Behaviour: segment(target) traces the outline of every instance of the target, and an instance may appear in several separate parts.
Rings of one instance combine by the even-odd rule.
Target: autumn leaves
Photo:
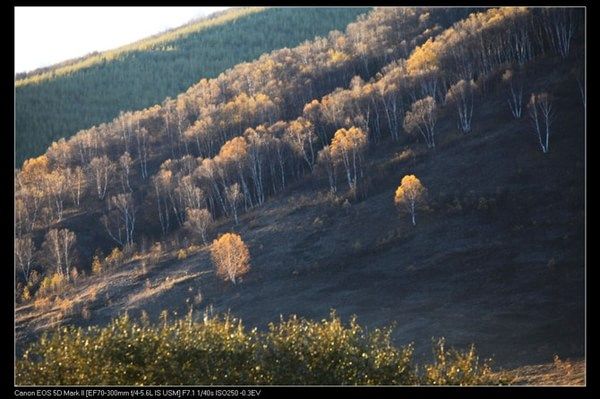
[[[400,186],[396,190],[394,199],[394,203],[399,207],[404,208],[411,217],[412,224],[416,226],[416,206],[424,201],[424,197],[426,190],[418,178],[414,175],[407,175],[402,178]]]
[[[214,240],[210,248],[211,258],[216,268],[216,275],[235,284],[236,284],[236,279],[247,272],[250,267],[250,256],[248,248],[239,235],[234,233],[227,233],[220,236],[218,239]]]

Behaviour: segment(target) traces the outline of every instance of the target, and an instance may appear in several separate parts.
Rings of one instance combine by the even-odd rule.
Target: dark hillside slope
[[[432,152],[411,144],[417,155],[414,161],[399,159],[396,154],[408,147],[403,144],[382,145],[369,152],[371,185],[366,198],[347,207],[325,195],[326,182],[305,179],[257,209],[243,215],[237,228],[229,222],[218,227],[217,231],[237,231],[249,245],[253,266],[240,285],[232,285],[216,279],[206,249],[185,259],[161,262],[140,276],[135,261],[116,274],[94,280],[76,290],[77,296],[96,290],[85,318],[77,310],[64,322],[84,325],[103,324],[125,310],[137,317],[143,309],[154,319],[165,309],[183,314],[193,302],[199,317],[206,306],[217,312],[230,311],[247,325],[262,328],[282,315],[298,314],[308,318],[325,318],[333,307],[346,320],[355,313],[360,323],[372,327],[395,323],[394,338],[399,345],[415,341],[417,356],[430,356],[430,337],[445,336],[450,344],[463,347],[474,342],[483,357],[494,356],[496,366],[506,367],[549,362],[556,353],[562,358],[584,356],[584,112],[568,62],[558,65],[541,59],[529,65],[526,92],[548,90],[556,96],[556,116],[549,154],[542,154],[525,115],[519,122],[511,118],[502,89],[488,92],[475,109],[472,133],[466,136],[457,135],[453,110],[446,109],[438,124],[438,147]],[[428,189],[428,209],[419,211],[414,229],[406,215],[399,215],[393,204],[393,194],[403,175],[415,173]],[[20,345],[51,323],[48,314],[36,315],[28,306],[17,311]]]
[[[161,102],[166,96],[175,96],[203,78],[213,78],[236,64],[252,60],[275,49],[295,46],[316,36],[323,36],[332,30],[342,30],[360,15],[368,12],[370,8],[270,8],[266,9],[233,9],[220,13],[216,20],[199,21],[113,51],[92,55],[72,64],[28,76],[16,81],[16,163],[20,166],[24,159],[41,154],[55,140],[72,135],[79,130],[113,119],[123,110],[141,109]]]

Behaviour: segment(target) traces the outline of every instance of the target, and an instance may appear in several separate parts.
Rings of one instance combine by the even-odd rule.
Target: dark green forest
[[[167,41],[153,40],[150,48],[146,48],[147,40],[131,46],[114,58],[109,54],[100,55],[100,60],[88,67],[85,59],[73,64],[68,73],[62,74],[49,70],[50,76],[38,81],[31,74],[16,83],[16,162],[18,166],[27,158],[41,154],[55,140],[73,135],[79,130],[115,118],[121,110],[139,109],[161,102],[166,96],[175,96],[202,78],[214,78],[227,69],[241,62],[249,61],[275,49],[295,46],[302,42],[327,33],[332,30],[342,30],[359,15],[366,12],[369,8],[271,8],[251,13],[236,9],[224,12],[234,15],[233,22],[228,19],[219,24],[191,23],[193,29],[178,37],[166,31]]]

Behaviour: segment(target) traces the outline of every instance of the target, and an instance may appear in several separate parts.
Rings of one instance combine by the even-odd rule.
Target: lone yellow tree
[[[396,189],[394,202],[398,206],[404,206],[411,216],[413,225],[417,224],[415,218],[416,212],[415,208],[417,204],[423,201],[425,192],[426,190],[418,178],[414,175],[407,175],[402,178],[400,186]]]
[[[249,250],[239,235],[232,233],[225,233],[213,242],[210,249],[212,260],[216,268],[216,272],[218,276],[231,281],[236,285],[236,278],[248,272],[250,266],[249,262],[250,258]]]

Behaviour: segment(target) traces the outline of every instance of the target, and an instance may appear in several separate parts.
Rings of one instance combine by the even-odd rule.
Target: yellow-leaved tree
[[[354,126],[348,129],[343,128],[336,131],[331,143],[330,149],[332,157],[336,163],[342,163],[346,171],[347,180],[350,190],[356,190],[359,175],[362,176],[362,171],[361,164],[363,153],[367,145],[367,134],[360,128]]]
[[[236,285],[236,278],[248,272],[250,267],[250,256],[248,248],[239,235],[234,233],[226,233],[213,241],[210,250],[212,260],[216,268],[216,272],[218,276],[230,281]]]
[[[404,206],[407,211],[411,216],[412,224],[416,226],[415,214],[416,216],[416,205],[423,202],[426,190],[418,178],[414,175],[405,175],[402,179],[400,184],[395,193],[395,197],[394,201],[397,206]]]

